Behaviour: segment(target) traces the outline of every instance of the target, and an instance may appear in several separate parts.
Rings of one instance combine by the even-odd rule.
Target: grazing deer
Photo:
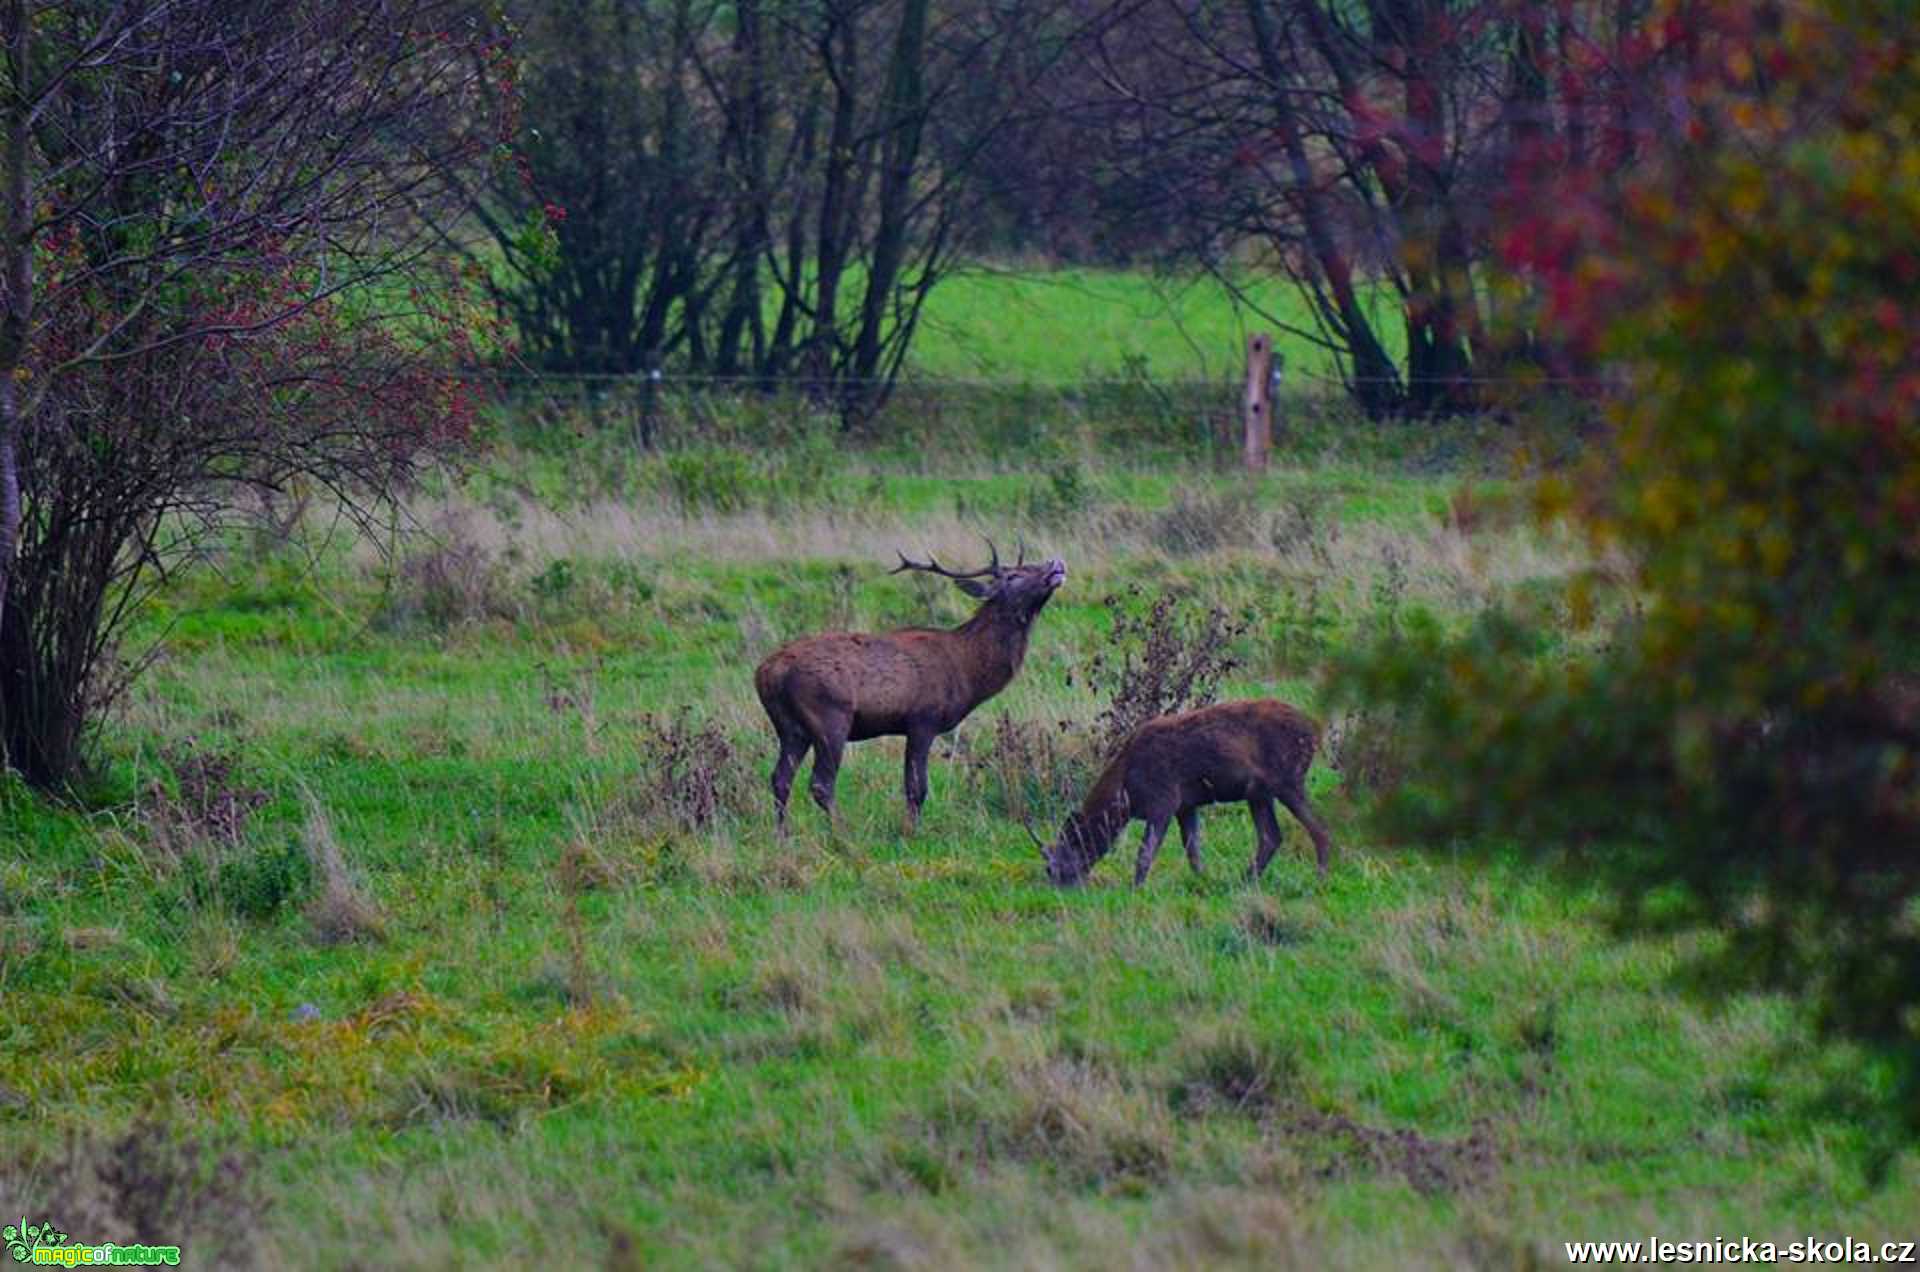
[[[1059,885],[1079,884],[1111,848],[1131,818],[1147,823],[1133,876],[1136,888],[1145,882],[1170,821],[1177,817],[1191,868],[1201,873],[1198,808],[1204,804],[1246,800],[1258,837],[1258,851],[1247,876],[1258,879],[1279,847],[1282,833],[1271,803],[1277,798],[1307,830],[1315,846],[1319,873],[1326,872],[1331,841],[1307,802],[1305,779],[1317,747],[1318,727],[1298,709],[1273,699],[1220,704],[1150,720],[1128,736],[1095,783],[1080,810],[1070,814],[1053,846],[1041,846],[1050,880]]]
[[[831,819],[834,815],[835,783],[845,743],[886,735],[905,735],[906,831],[913,832],[928,791],[927,758],[934,738],[953,729],[975,708],[1006,686],[1021,667],[1034,619],[1066,578],[1066,567],[1058,557],[1041,564],[1002,567],[995,549],[987,567],[969,572],[950,572],[932,559],[919,564],[904,557],[891,573],[922,571],[950,579],[962,590],[983,602],[971,618],[955,629],[908,628],[881,634],[831,633],[799,639],[780,647],[758,666],[755,687],[779,739],[780,753],[771,777],[777,824],[783,833],[794,772],[810,748],[815,753],[810,781],[811,795]]]

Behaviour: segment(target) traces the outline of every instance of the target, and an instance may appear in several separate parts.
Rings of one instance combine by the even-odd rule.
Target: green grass
[[[1337,369],[1329,353],[1305,338],[1278,330],[1256,309],[1304,331],[1316,328],[1299,291],[1282,279],[1250,277],[1239,283],[1244,303],[1212,278],[1160,276],[1134,271],[1079,268],[1007,273],[977,266],[944,279],[930,294],[908,365],[911,374],[928,377],[1061,384],[1108,378],[1148,378],[1160,381],[1235,381],[1243,371],[1247,336],[1258,329],[1273,332],[1291,383],[1337,378]],[[1401,332],[1384,309],[1377,317],[1382,337],[1393,347]]]
[[[1011,802],[1050,825],[1066,806],[1037,767],[996,749],[1000,715],[1042,732],[1095,714],[1088,673],[1108,642],[1107,594],[1168,591],[1251,620],[1228,691],[1306,700],[1327,653],[1412,602],[1454,613],[1577,565],[1563,548],[1508,529],[1463,536],[1440,519],[1460,479],[1302,450],[1257,483],[1192,467],[1153,473],[1080,458],[1084,487],[1067,505],[1045,474],[850,459],[836,498],[759,469],[740,508],[679,507],[662,462],[583,482],[563,455],[512,455],[419,512],[453,554],[416,537],[391,571],[363,549],[338,544],[308,573],[294,551],[244,544],[160,597],[137,634],[168,646],[108,728],[106,788],[87,809],[59,809],[0,785],[0,1204],[86,1240],[180,1241],[190,1263],[251,1256],[270,1266],[499,1264],[554,1254],[617,1266],[809,1266],[838,1261],[927,1266],[1516,1265],[1582,1238],[1909,1237],[1918,1177],[1909,1158],[1876,1190],[1859,1169],[1872,1124],[1833,1113],[1829,1092],[1859,1077],[1772,999],[1701,1005],[1668,983],[1689,942],[1609,937],[1595,896],[1514,866],[1468,867],[1368,840],[1344,775],[1323,760],[1312,787],[1336,834],[1333,872],[1316,879],[1300,831],[1258,886],[1236,878],[1253,849],[1244,808],[1210,810],[1203,879],[1170,847],[1144,890],[1125,887],[1136,830],[1081,892],[1049,889]],[[856,744],[841,773],[842,833],[830,837],[801,794],[791,841],[773,838],[764,781],[772,747],[750,688],[751,665],[777,642],[815,629],[958,621],[965,598],[931,581],[886,576],[894,546],[965,560],[983,529],[1069,560],[1070,580],[1039,622],[1022,676],[935,751],[932,798],[918,836],[901,838],[898,742]],[[143,1119],[245,1154],[233,1207],[189,1206],[159,1186],[200,1178],[186,1152],[136,1170],[104,1140]],[[195,829],[190,751],[237,757],[225,787],[266,797],[237,841]],[[136,1233],[124,1176],[178,1203]],[[713,821],[685,824],[699,779],[712,782]]]

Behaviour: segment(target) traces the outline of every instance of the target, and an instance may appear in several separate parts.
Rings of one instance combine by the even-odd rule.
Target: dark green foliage
[[[269,921],[284,909],[302,901],[313,887],[312,863],[296,841],[282,840],[250,849],[218,864],[209,890],[204,883],[189,883],[200,901],[214,899],[237,916],[258,921]]]

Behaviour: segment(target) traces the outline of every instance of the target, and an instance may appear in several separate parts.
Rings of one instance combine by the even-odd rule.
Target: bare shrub
[[[202,847],[235,848],[242,842],[249,819],[270,797],[266,791],[243,784],[235,777],[240,763],[235,754],[202,748],[195,737],[163,746],[159,757],[172,776],[171,783],[156,778],[148,783],[141,797],[142,810],[153,844],[175,863],[187,854]]]
[[[1195,621],[1180,614],[1176,597],[1163,593],[1144,615],[1129,610],[1128,601],[1140,595],[1137,586],[1124,595],[1111,594],[1102,600],[1112,620],[1108,646],[1092,659],[1086,676],[1090,686],[1106,700],[1093,726],[1099,754],[1108,754],[1138,726],[1157,716],[1210,704],[1216,699],[1223,679],[1243,664],[1229,646],[1247,632],[1247,626],[1216,607]]]
[[[666,827],[687,833],[708,830],[724,815],[739,815],[750,809],[754,793],[750,775],[729,732],[716,721],[696,718],[690,708],[682,707],[675,711],[643,714],[638,720],[633,742],[642,762],[635,792],[625,801],[624,810],[642,825]]]
[[[966,745],[963,771],[969,792],[997,815],[1031,826],[1037,821],[1049,824],[1066,808],[1077,802],[1094,774],[1098,759],[1085,727],[1063,719],[1050,726],[1039,722],[1017,721],[1004,712],[998,715],[985,745]]]
[[[315,891],[305,910],[316,940],[328,945],[380,939],[384,934],[386,924],[379,910],[366,893],[363,884],[348,863],[324,807],[309,793],[305,794],[306,818],[300,841],[309,861]]]
[[[453,511],[441,517],[427,536],[427,545],[405,553],[399,558],[382,619],[396,626],[419,620],[441,630],[494,618],[513,618],[519,613],[505,563],[475,534],[471,514]]]

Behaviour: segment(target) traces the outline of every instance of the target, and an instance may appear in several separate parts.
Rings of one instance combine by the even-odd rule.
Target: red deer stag
[[[1306,800],[1305,778],[1317,748],[1318,726],[1294,707],[1271,699],[1220,704],[1151,720],[1129,735],[1101,774],[1080,809],[1070,815],[1052,847],[1042,846],[1049,878],[1058,885],[1079,884],[1111,848],[1131,818],[1147,823],[1133,876],[1136,888],[1144,883],[1171,820],[1178,818],[1190,866],[1201,872],[1198,807],[1212,803],[1245,800],[1250,807],[1259,845],[1247,877],[1258,879],[1279,847],[1282,834],[1271,802],[1277,798],[1305,828],[1314,842],[1320,874],[1326,871],[1331,841]]]
[[[756,670],[755,687],[779,739],[780,753],[771,777],[777,824],[783,833],[793,774],[810,748],[815,753],[809,786],[816,802],[833,819],[836,777],[845,743],[886,735],[905,735],[906,830],[914,830],[928,791],[927,758],[934,738],[953,729],[975,708],[1006,686],[1021,667],[1034,619],[1066,578],[1066,567],[1058,557],[1041,564],[1002,567],[996,551],[985,568],[965,573],[946,570],[933,559],[919,564],[900,555],[901,564],[889,573],[918,570],[947,578],[982,603],[972,617],[954,630],[907,628],[882,634],[828,633],[792,641],[772,653]]]

